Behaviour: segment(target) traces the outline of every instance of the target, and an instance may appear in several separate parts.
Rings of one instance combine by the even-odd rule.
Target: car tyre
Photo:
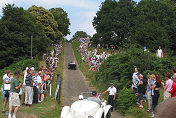
[[[111,116],[111,111],[109,110],[106,116],[106,118],[110,118]]]

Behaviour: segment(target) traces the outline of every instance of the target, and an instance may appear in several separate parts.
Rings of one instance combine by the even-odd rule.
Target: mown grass
[[[58,67],[54,75],[54,79],[52,81],[52,94],[50,98],[49,93],[46,94],[46,99],[42,102],[37,104],[33,104],[33,106],[31,107],[21,106],[18,112],[17,117],[19,116],[21,118],[27,117],[34,118],[34,117],[41,118],[59,118],[60,116],[61,108],[57,101],[56,101],[54,97],[55,97],[56,84],[57,78],[57,73],[59,73],[61,81],[63,78],[63,73],[64,67],[63,69],[64,55],[64,43],[63,45],[63,49],[61,53],[59,62]],[[2,95],[0,95],[0,108],[2,111]],[[7,116],[4,116],[5,115],[0,112],[0,118],[7,118]],[[40,61],[40,66],[43,65],[45,66],[45,61]],[[21,76],[19,80],[22,82],[23,80]],[[6,107],[6,110],[8,110],[8,104]],[[49,89],[48,90],[49,92]]]
[[[84,61],[82,64],[81,60],[82,62],[81,58],[82,58],[80,54],[77,49],[78,49],[79,44],[80,45],[79,41],[76,41],[72,43],[73,48],[75,56],[79,66],[80,71],[83,73],[86,78],[90,80],[92,84],[96,87],[99,92],[101,92],[107,89],[108,85],[102,81],[98,81],[98,82],[95,80],[96,72],[89,71],[89,67],[90,68]],[[133,111],[137,113],[141,113],[139,114],[143,115],[143,118],[150,118],[151,113],[147,113],[148,106],[148,102],[146,102],[148,101],[144,102],[144,109],[140,109],[136,108],[139,106],[136,106],[132,107]],[[160,91],[159,103],[163,101],[163,91],[164,93],[163,87]],[[127,113],[126,116],[126,117],[131,118],[136,118],[137,116],[135,114],[131,113]],[[98,49],[98,52],[108,51],[107,49],[101,50],[102,49]],[[93,51],[92,50],[95,48],[91,47],[87,50]],[[103,97],[105,97],[105,99],[107,99],[107,95]],[[140,115],[139,117],[141,117]]]

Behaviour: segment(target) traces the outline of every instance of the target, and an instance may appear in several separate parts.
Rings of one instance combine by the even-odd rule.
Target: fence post
[[[58,102],[60,106],[60,102],[61,90],[61,82],[59,78],[59,74],[57,74],[57,83],[55,95],[55,98]]]
[[[59,82],[59,99],[58,102],[60,106],[61,100],[61,79]]]
[[[50,84],[50,98],[51,96],[51,82]]]

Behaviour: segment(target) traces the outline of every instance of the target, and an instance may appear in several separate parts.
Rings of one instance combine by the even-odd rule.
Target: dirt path
[[[85,92],[90,91],[91,88],[89,88],[85,81],[86,80],[82,74],[79,70],[79,68],[76,69],[78,70],[69,70],[67,69],[67,65],[70,61],[74,61],[76,62],[74,54],[72,47],[72,45],[70,44],[66,44],[65,47],[64,66],[65,70],[64,72],[63,89],[62,88],[63,92],[63,101],[62,103],[65,107],[65,105],[69,105],[70,106],[74,101],[78,100],[78,96],[79,96],[81,92]],[[125,118],[121,116],[119,116],[121,115],[117,112],[113,112],[111,118]]]
[[[88,92],[89,90],[88,85],[85,83],[84,78],[78,68],[76,69],[78,70],[69,70],[67,69],[67,65],[70,61],[74,61],[76,62],[74,55],[73,48],[72,50],[72,45],[70,44],[65,44],[65,48],[64,63],[64,74],[63,87],[62,91],[63,89],[63,98],[62,103],[65,107],[65,105],[69,105],[70,106],[74,101],[78,100],[78,96],[79,96],[81,92]]]

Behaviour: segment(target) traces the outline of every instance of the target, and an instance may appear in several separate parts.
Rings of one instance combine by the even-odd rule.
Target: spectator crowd
[[[16,70],[13,76],[13,72],[9,70],[7,72],[3,77],[3,83],[1,89],[3,101],[3,106],[2,113],[5,113],[3,114],[8,115],[8,118],[16,118],[16,114],[21,104],[26,105],[24,106],[32,107],[32,104],[36,104],[43,101],[45,98],[46,97],[47,87],[51,84],[51,80],[54,78],[54,74],[56,70],[57,65],[59,61],[59,56],[61,52],[62,48],[62,45],[58,44],[56,44],[50,54],[52,55],[46,58],[46,67],[45,69],[42,65],[37,71],[34,66],[34,65],[26,67],[26,68],[23,73],[23,83],[19,81],[19,78],[21,74],[20,71]],[[8,100],[9,102],[9,111],[10,112],[6,111],[6,107]],[[22,97],[23,95],[23,99]],[[14,107],[14,111],[13,109]],[[13,114],[12,112],[13,110]]]
[[[79,45],[78,50],[79,51],[82,57],[82,62],[84,61],[90,66],[90,70],[94,71],[98,70],[103,60],[106,59],[106,61],[109,55],[106,51],[101,52],[103,53],[98,53],[97,49],[95,48],[92,52],[88,50],[88,48],[91,44],[90,43],[90,39],[88,38],[81,38],[79,39],[80,43],[80,47]],[[96,46],[98,47],[101,45]]]
[[[132,83],[132,87],[131,87],[134,91],[134,92],[137,97],[137,104],[140,106],[137,108],[142,108],[144,107],[143,104],[145,98],[147,95],[148,103],[148,108],[147,112],[152,112],[152,116],[153,118],[156,110],[156,106],[158,105],[158,101],[160,96],[160,90],[162,86],[164,89],[163,98],[164,100],[168,100],[168,98],[172,97],[176,97],[176,70],[175,68],[171,70],[171,75],[169,72],[165,74],[165,78],[166,82],[162,81],[160,76],[155,74],[151,72],[148,73],[148,79],[146,80],[141,73],[139,73],[137,68],[135,68],[132,78],[133,78]]]

